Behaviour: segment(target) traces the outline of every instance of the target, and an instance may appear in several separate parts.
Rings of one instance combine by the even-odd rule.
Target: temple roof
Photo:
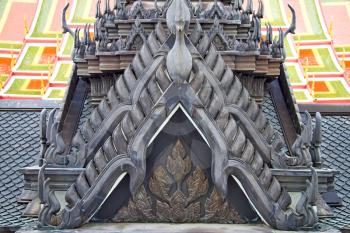
[[[211,177],[221,196],[226,197],[228,190],[228,177],[234,176],[238,179],[255,209],[264,222],[277,229],[294,230],[303,226],[314,226],[318,219],[317,214],[311,206],[316,200],[318,183],[315,169],[311,167],[311,182],[307,183],[307,191],[302,193],[295,210],[290,207],[291,197],[272,173],[270,167],[285,168],[292,166],[311,166],[313,162],[302,150],[309,149],[303,143],[313,131],[311,123],[296,141],[300,153],[291,158],[282,151],[283,145],[281,137],[273,128],[247,89],[241,82],[236,73],[226,62],[212,42],[208,35],[202,31],[201,26],[198,22],[189,39],[186,33],[190,24],[189,4],[181,0],[169,1],[170,7],[165,7],[168,30],[164,29],[160,20],[147,38],[141,34],[143,44],[128,67],[110,88],[84,125],[83,129],[77,132],[73,140],[73,154],[64,155],[66,145],[54,119],[54,112],[50,113],[48,123],[42,126],[51,130],[47,136],[50,144],[45,153],[46,164],[39,171],[39,195],[44,206],[39,217],[41,224],[63,228],[78,228],[91,219],[126,174],[130,174],[130,192],[134,195],[144,182],[146,174],[146,149],[159,128],[178,104],[182,105],[186,112],[204,134],[212,151],[211,160]],[[49,186],[44,174],[47,165],[54,166],[81,167],[86,168],[67,191],[65,208],[60,212],[60,204]],[[239,42],[244,48],[236,47],[240,55],[254,57],[259,54],[250,52],[258,50],[258,43],[261,39],[259,19],[254,15],[252,19],[254,33],[249,35],[246,42]],[[269,38],[261,44],[269,44],[272,57],[280,59],[277,64],[278,71],[283,58],[283,32],[279,29],[279,41]],[[74,54],[77,64],[86,58],[80,55],[93,55],[88,48],[96,47],[85,29],[85,47],[76,47]],[[107,3],[104,18],[106,25],[111,18]],[[141,25],[137,16],[132,31]],[[100,34],[99,30],[104,26],[95,24],[95,33]],[[76,44],[82,44],[78,36],[76,31]],[[243,14],[253,14],[248,8]],[[216,16],[215,25],[220,26]],[[272,54],[277,49],[278,55]],[[99,40],[99,34],[94,38]]]
[[[217,18],[224,9],[215,1],[212,9],[202,13],[212,19],[213,25],[209,34],[203,31],[201,23],[190,21],[191,3],[183,0],[166,1],[172,6],[162,8],[162,16],[166,11],[168,29],[164,28],[164,20],[160,18],[157,11],[143,12],[141,1],[134,2],[131,10],[132,28],[126,43],[128,49],[132,48],[133,52],[121,53],[128,56],[125,67],[110,70],[103,74],[93,69],[92,75],[88,74],[96,63],[96,56],[102,59],[119,57],[120,53],[111,51],[126,41],[110,41],[110,37],[101,35],[100,29],[114,29],[114,15],[110,11],[107,0],[105,15],[97,15],[98,21],[95,25],[95,41],[91,39],[86,25],[84,40],[80,41],[77,30],[73,56],[76,63],[63,108],[37,113],[3,111],[4,129],[1,133],[5,142],[1,159],[4,165],[10,162],[11,166],[0,167],[4,174],[5,187],[13,190],[4,190],[4,213],[6,224],[18,221],[18,225],[24,224],[18,214],[21,210],[14,202],[14,194],[20,202],[34,189],[40,212],[39,217],[41,226],[57,228],[75,228],[94,220],[95,215],[106,202],[112,192],[120,191],[118,185],[123,179],[133,196],[146,181],[147,148],[179,106],[206,141],[211,150],[208,176],[222,199],[228,197],[228,179],[234,178],[248,199],[246,207],[250,204],[262,221],[276,229],[295,230],[301,227],[314,227],[318,219],[316,204],[319,192],[318,172],[326,172],[333,180],[334,170],[324,170],[318,157],[321,140],[320,115],[313,126],[310,114],[305,113],[305,121],[303,125],[283,67],[284,56],[283,33],[280,28],[278,38],[272,42],[272,32],[268,34],[268,38],[261,41],[259,16],[253,15],[250,22],[252,11],[249,6],[243,11],[249,26],[244,39],[230,41],[220,24],[229,23]],[[338,139],[337,124],[350,128],[346,116],[335,121],[325,119],[327,145],[323,156],[327,156],[325,164],[331,169],[348,154],[348,142]],[[282,176],[291,177],[292,169],[297,176],[306,171],[306,179],[295,183],[303,187],[298,190],[300,197],[293,204],[290,192],[273,173],[273,169],[282,171]],[[34,159],[41,168],[35,168],[39,175],[33,173],[34,181],[25,183],[27,189],[20,199],[15,191],[24,188],[16,184],[22,180],[13,172],[20,167],[33,165]],[[75,171],[76,177],[71,175],[72,181],[64,190],[64,184],[51,184],[46,168],[62,171]],[[247,63],[246,58],[262,59],[258,77],[240,76],[258,63]],[[339,221],[343,227],[348,225],[348,212],[339,208],[335,210],[336,216],[329,224]],[[346,196],[349,192],[346,174],[340,178],[337,189],[340,194]],[[141,19],[152,13],[158,21],[152,21],[147,33],[143,31]],[[65,203],[60,202],[54,193],[59,190],[65,192]],[[40,127],[30,123],[40,118],[41,135],[33,132]],[[349,168],[344,161],[336,167],[344,172]],[[251,93],[260,88],[261,99],[255,99]],[[239,11],[228,7],[225,16],[232,20],[230,13]],[[116,17],[123,17],[123,6],[119,6]],[[90,93],[100,91],[100,100]],[[276,86],[281,99],[276,103]],[[261,68],[271,68],[272,72],[261,72]],[[112,59],[108,65],[123,63]],[[287,114],[289,122],[281,116],[281,111]],[[333,132],[326,127],[332,127],[334,135],[328,137],[327,132]],[[345,209],[350,204],[344,196]],[[101,46],[109,51],[101,51],[96,46]],[[228,53],[220,48],[236,50]],[[194,28],[187,34],[191,23]],[[217,34],[220,42],[213,40]],[[247,83],[250,77],[254,85]],[[272,89],[264,92],[267,85]],[[118,203],[118,212],[123,203]],[[15,132],[19,137],[11,138]],[[65,24],[65,29],[73,33]]]
[[[323,156],[324,164],[327,167],[336,169],[340,172],[335,181],[336,186],[335,187],[338,194],[342,201],[343,206],[334,208],[335,218],[323,219],[322,222],[337,228],[345,228],[350,229],[350,158],[350,116],[325,116],[323,119],[323,124],[324,130],[323,132],[324,142],[321,148]]]

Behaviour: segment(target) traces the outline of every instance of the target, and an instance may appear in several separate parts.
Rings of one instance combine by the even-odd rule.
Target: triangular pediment
[[[272,176],[267,164],[259,154],[255,146],[254,138],[232,117],[226,118],[228,122],[222,125],[227,128],[223,132],[217,127],[218,123],[212,117],[224,114],[216,107],[211,109],[211,102],[216,99],[208,100],[207,85],[205,92],[197,91],[189,84],[172,83],[149,110],[150,112],[140,120],[139,126],[135,129],[134,115],[139,108],[132,108],[120,118],[115,128],[111,129],[112,135],[106,139],[104,143],[86,166],[86,171],[80,175],[76,182],[68,191],[66,197],[72,208],[66,210],[70,217],[78,215],[82,209],[88,209],[90,214],[85,216],[92,216],[100,207],[116,183],[120,175],[124,176],[126,171],[130,176],[130,185],[132,193],[135,193],[143,182],[146,174],[146,149],[153,138],[174,109],[181,104],[208,141],[213,155],[211,177],[221,196],[227,189],[227,173],[236,167],[243,166],[235,176],[240,180],[245,176],[250,176],[249,183],[242,182],[243,187],[248,190],[246,194],[250,196],[255,192],[260,193],[261,202],[251,199],[256,209],[265,220],[266,210],[273,211],[274,205],[271,196],[279,203],[283,204],[283,208],[287,208],[289,201],[288,197],[281,188],[277,180]],[[146,97],[140,89],[140,101],[152,100]],[[237,163],[234,167],[229,167],[231,158]],[[230,134],[232,138],[228,148],[226,139]],[[240,156],[242,160],[234,160],[235,155]],[[64,224],[75,224],[72,219]],[[263,182],[267,188],[266,190],[260,186]],[[238,154],[230,154],[235,151],[242,151]],[[96,199],[96,195],[100,197],[104,196],[104,199]],[[255,178],[259,173],[261,178]],[[255,173],[250,173],[252,168]],[[206,100],[205,105],[202,100]]]
[[[128,192],[123,192],[119,189],[114,190],[101,206],[93,219],[116,222],[142,222],[146,221],[159,222],[206,222],[229,223],[243,223],[248,219],[255,219],[256,215],[250,206],[248,201],[239,187],[234,181],[230,179],[231,198],[224,200],[214,186],[212,181],[210,172],[212,151],[203,138],[197,127],[180,104],[178,104],[159,128],[154,139],[151,139],[147,149],[146,175],[143,183],[133,196],[125,201]]]
[[[290,208],[291,198],[287,192],[273,175],[270,168],[273,163],[284,164],[280,159],[286,157],[280,150],[278,134],[272,127],[258,105],[251,97],[236,75],[227,65],[212,43],[204,37],[195,44],[190,41],[185,32],[190,21],[190,13],[184,0],[173,0],[170,12],[167,16],[167,25],[172,33],[169,37],[160,23],[143,44],[130,65],[110,89],[107,95],[94,110],[82,131],[77,133],[74,142],[76,156],[80,157],[79,161],[84,161],[84,170],[66,193],[67,206],[61,213],[59,225],[62,229],[77,227],[87,222],[95,215],[126,176],[130,178],[129,186],[133,200],[125,208],[132,208],[138,196],[156,195],[171,208],[172,198],[179,198],[184,202],[178,203],[184,209],[190,205],[188,189],[195,188],[195,181],[183,189],[179,188],[180,182],[176,177],[181,175],[182,183],[189,182],[184,178],[193,177],[196,169],[187,157],[188,151],[184,150],[183,138],[177,139],[161,165],[163,174],[147,173],[147,152],[151,146],[158,147],[154,142],[180,109],[210,150],[210,172],[205,176],[198,176],[198,182],[205,183],[204,178],[210,179],[212,184],[211,192],[205,192],[208,197],[214,195],[222,204],[233,193],[228,186],[230,180],[234,177],[255,210],[267,224],[280,229],[292,229],[304,224],[304,221],[313,221],[312,211],[308,207],[310,201],[304,197],[302,205],[308,215],[306,220],[300,209],[296,212]],[[172,187],[176,184],[175,192],[168,190],[160,195],[149,186],[153,176],[160,179],[153,184],[159,186],[163,179],[167,179],[166,174],[172,174],[173,181],[166,182]],[[194,207],[188,212],[177,213],[181,218],[199,210]],[[161,216],[155,215],[153,221],[169,217],[171,211]],[[290,226],[288,220],[293,218],[295,225]],[[311,195],[315,188],[311,185],[310,191],[307,195]],[[166,207],[164,203],[159,208],[166,212]],[[198,206],[206,205],[209,198]],[[202,213],[196,219],[204,217]],[[174,163],[181,163],[173,167]],[[153,193],[147,193],[148,189]],[[180,151],[177,156],[173,155]]]

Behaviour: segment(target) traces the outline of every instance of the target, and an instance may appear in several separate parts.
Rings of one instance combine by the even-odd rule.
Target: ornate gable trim
[[[312,226],[317,220],[317,216],[311,205],[314,205],[317,188],[317,175],[312,167],[313,176],[306,193],[302,195],[295,211],[289,207],[291,201],[290,197],[271,173],[269,165],[275,158],[277,151],[268,152],[270,146],[279,141],[274,131],[262,112],[238,79],[227,66],[212,44],[200,44],[202,56],[183,33],[185,23],[181,15],[169,14],[175,18],[176,27],[170,27],[176,30],[176,42],[172,45],[174,35],[170,36],[156,51],[152,50],[152,43],[158,44],[150,38],[133,61],[132,66],[134,76],[130,75],[131,69],[127,70],[112,88],[106,99],[102,101],[85,127],[85,138],[79,138],[82,145],[78,151],[83,153],[86,159],[86,170],[82,172],[66,194],[67,207],[58,215],[57,201],[53,198],[43,200],[45,215],[42,219],[43,224],[56,224],[51,219],[62,219],[58,222],[59,228],[75,228],[89,220],[106,198],[120,177],[127,172],[130,176],[130,190],[133,195],[144,181],[146,168],[146,149],[149,142],[172,110],[180,103],[205,135],[213,152],[211,169],[213,182],[223,199],[227,194],[227,178],[232,175],[240,181],[249,199],[263,220],[275,228],[285,230],[294,230],[302,226]],[[180,67],[169,75],[169,64],[165,65],[165,56],[168,52],[167,45],[175,47],[180,39],[185,39],[186,43],[180,43],[180,53],[173,53],[174,58],[189,50],[193,65],[189,75],[183,75],[179,78],[173,76],[181,73]],[[42,193],[50,193],[49,187],[40,187]],[[184,0],[174,0],[175,5]]]
[[[221,92],[216,93],[218,82],[213,77],[216,69],[212,71],[202,68],[209,65],[198,56],[194,62],[193,76],[188,80],[190,84],[169,83],[164,93],[148,92],[153,79],[148,78],[149,82],[145,83],[140,82],[135,92],[132,100],[139,100],[134,102],[130,112],[124,115],[117,126],[112,129],[112,134],[99,149],[92,160],[87,164],[86,169],[78,178],[75,184],[67,191],[66,199],[69,204],[62,212],[61,228],[70,228],[79,226],[89,219],[105,199],[118,177],[127,172],[131,178],[131,191],[135,192],[142,183],[145,175],[145,153],[148,143],[161,124],[165,121],[169,113],[180,102],[201,130],[206,136],[213,151],[212,178],[221,195],[225,196],[228,176],[233,175],[240,180],[248,196],[259,213],[268,224],[279,229],[293,229],[305,223],[303,219],[313,222],[302,213],[298,214],[288,207],[290,203],[290,198],[286,191],[280,187],[278,180],[273,177],[267,164],[251,142],[251,137],[247,138],[241,125],[225,110],[221,110],[220,103],[228,103],[224,101],[219,101],[220,97],[224,97]],[[142,106],[149,101],[154,102],[153,107],[148,107],[145,115],[141,118],[139,106]],[[291,218],[296,218],[295,226],[287,225]],[[156,75],[160,72],[164,67],[160,66]],[[241,102],[242,107],[248,103]],[[166,75],[161,78],[170,79]],[[208,94],[208,88],[213,92]],[[204,74],[201,70],[207,70]],[[199,81],[203,84],[195,83]]]
[[[144,42],[145,44],[147,40],[147,35],[143,28],[139,19],[140,18],[137,18],[134,25],[133,25],[131,30],[126,41],[125,50],[130,50],[133,48],[135,48],[135,50],[140,50]],[[138,42],[136,41],[137,37],[139,37],[142,39],[142,43],[137,44]]]
[[[228,37],[223,29],[223,26],[219,24],[219,22],[217,18],[216,18],[213,25],[208,33],[209,41],[212,43],[214,43],[218,50],[226,51],[231,50],[232,50],[232,43],[233,43],[229,37]],[[221,40],[223,46],[219,46],[215,40],[216,36],[217,37]]]

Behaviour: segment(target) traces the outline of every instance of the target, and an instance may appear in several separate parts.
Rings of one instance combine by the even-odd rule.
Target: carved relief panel
[[[235,210],[229,206],[228,202],[222,199],[217,191],[207,177],[206,171],[197,166],[192,163],[189,150],[180,138],[171,147],[166,156],[164,163],[155,168],[148,180],[139,190],[134,197],[129,200],[126,206],[120,209],[116,215],[112,220],[114,222],[203,222],[228,223],[246,223]]]

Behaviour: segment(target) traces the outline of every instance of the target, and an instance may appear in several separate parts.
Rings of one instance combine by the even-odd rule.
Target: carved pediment
[[[208,33],[209,41],[213,43],[219,52],[220,51],[224,51],[231,50],[233,42],[236,39],[233,39],[233,41],[228,37],[223,29],[223,26],[219,24],[219,22],[217,18],[216,18],[213,25]]]
[[[190,10],[184,0],[173,0],[167,12],[167,24],[171,35],[167,36],[159,21],[157,28],[147,37],[143,36],[141,24],[137,20],[128,40],[127,46],[134,47],[137,36],[141,36],[144,42],[131,64],[110,89],[107,95],[93,112],[81,131],[77,133],[74,142],[76,157],[83,161],[85,169],[66,193],[67,206],[57,215],[59,208],[50,208],[52,198],[41,198],[44,205],[42,223],[49,225],[55,224],[62,228],[71,228],[78,227],[92,219],[97,212],[128,174],[130,191],[133,198],[115,216],[114,221],[125,221],[130,218],[139,221],[160,221],[179,222],[210,221],[217,222],[229,220],[241,222],[237,214],[226,201],[233,192],[229,188],[229,180],[234,178],[263,221],[277,229],[294,230],[303,226],[312,226],[318,221],[313,206],[317,190],[317,175],[312,167],[312,181],[308,183],[308,190],[302,195],[295,211],[290,207],[291,199],[288,193],[281,185],[270,169],[273,164],[284,165],[280,159],[286,157],[281,150],[281,141],[264,114],[234,73],[227,65],[206,33],[200,41],[195,36],[190,39],[199,43],[193,45],[185,33],[186,27],[190,21]],[[163,161],[159,161],[155,167],[149,166],[150,159],[147,150],[163,126],[176,110],[177,106],[182,106],[185,114],[203,135],[211,151],[206,169],[196,164],[181,140],[176,141]],[[256,31],[247,42],[241,42],[241,51],[256,49],[255,39],[260,33]],[[223,10],[215,0],[211,13],[213,17]],[[40,183],[40,192],[51,193],[48,186]],[[274,50],[281,48],[281,41],[276,41]],[[251,5],[244,14],[249,17]],[[61,222],[53,222],[49,219],[57,219]],[[155,148],[162,149],[156,143]]]
[[[140,50],[144,42],[146,42],[147,38],[147,35],[142,26],[139,20],[139,18],[137,18],[134,25],[132,27],[131,32],[130,32],[126,41],[125,49],[128,50],[136,50],[136,51]]]
[[[217,190],[209,181],[205,170],[193,164],[190,157],[191,151],[179,138],[169,149],[166,153],[166,158],[163,164],[159,165],[153,172],[148,181],[139,188],[133,199],[130,199],[126,206],[119,210],[115,217],[111,220],[114,222],[155,222],[159,221],[164,222],[200,222],[233,223],[243,223],[245,222],[235,210],[229,207],[227,201],[224,201]]]
[[[139,18],[141,19],[145,18],[149,18],[150,12],[145,9],[143,5],[142,1],[138,0],[140,1],[135,1],[132,6],[129,15],[129,17],[133,19]]]

